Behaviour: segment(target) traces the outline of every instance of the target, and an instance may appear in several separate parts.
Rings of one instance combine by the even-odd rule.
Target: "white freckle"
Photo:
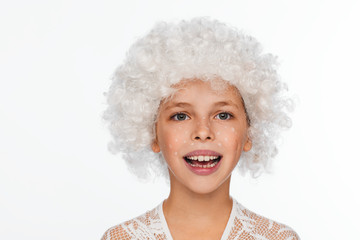
[[[186,129],[185,134],[188,134],[189,131],[187,130]]]
[[[191,146],[195,144],[193,143],[190,144]]]
[[[220,135],[220,132],[217,132],[217,135]]]
[[[204,127],[208,130],[209,130],[209,127]]]
[[[202,119],[205,119],[205,117],[202,117]]]
[[[228,128],[226,125],[225,128]]]
[[[235,128],[233,126],[231,130],[234,132],[235,132]]]
[[[227,141],[228,141],[228,138],[225,137],[224,140]]]
[[[175,142],[178,142],[178,140],[179,139],[175,138]]]
[[[174,155],[177,155],[177,152],[175,152]]]
[[[172,146],[170,143],[168,146],[171,150]]]
[[[185,143],[186,143],[186,140],[182,141]]]
[[[222,144],[220,143],[218,143],[218,146],[222,146]]]

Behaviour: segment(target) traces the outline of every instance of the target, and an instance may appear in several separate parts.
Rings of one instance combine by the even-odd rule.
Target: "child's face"
[[[176,183],[198,193],[209,193],[214,191],[220,187],[225,181],[230,180],[230,176],[240,157],[242,151],[249,151],[251,148],[251,142],[248,137],[247,132],[248,128],[246,118],[246,116],[241,97],[236,88],[231,86],[219,92],[212,89],[210,83],[198,80],[186,82],[171,99],[162,103],[159,108],[158,119],[156,127],[156,139],[152,146],[154,152],[162,152],[170,170],[170,177],[172,184]]]

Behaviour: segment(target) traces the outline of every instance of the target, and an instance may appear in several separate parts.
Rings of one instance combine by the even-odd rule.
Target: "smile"
[[[184,157],[185,161],[190,165],[193,167],[208,168],[214,167],[221,159],[221,156],[190,156],[188,157]]]
[[[213,151],[205,150],[199,150],[189,153],[183,157],[187,164],[193,172],[198,174],[205,175],[209,174],[213,172],[217,169],[218,164],[222,158],[222,156],[218,153]]]

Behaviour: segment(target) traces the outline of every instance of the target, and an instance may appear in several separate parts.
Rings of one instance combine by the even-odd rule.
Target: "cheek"
[[[181,145],[187,142],[186,139],[185,134],[186,136],[186,131],[183,130],[183,128],[177,127],[168,127],[170,128],[166,128],[160,129],[162,130],[158,132],[158,138],[160,149],[163,153],[165,155],[169,156],[169,154],[176,155],[178,155],[178,151]]]
[[[236,129],[232,127],[227,127],[229,128],[225,128],[216,132],[216,137],[218,141],[218,146],[222,146],[229,149],[235,150],[239,148],[241,148],[242,142],[242,138],[238,131],[236,131]]]

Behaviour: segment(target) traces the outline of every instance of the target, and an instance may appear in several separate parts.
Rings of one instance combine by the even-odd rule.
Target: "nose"
[[[191,137],[192,137],[192,140],[203,141],[207,141],[214,140],[215,136],[212,131],[211,127],[208,121],[204,120],[202,121],[198,121],[194,127],[194,130]]]

